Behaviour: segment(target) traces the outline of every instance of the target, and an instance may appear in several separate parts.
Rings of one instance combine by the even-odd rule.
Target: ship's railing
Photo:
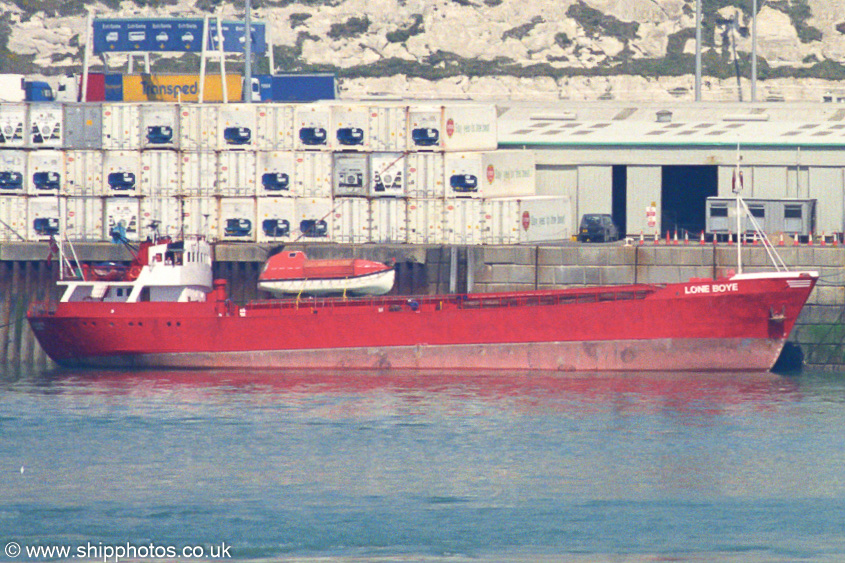
[[[595,303],[601,302],[643,299],[654,291],[642,289],[644,290],[609,291],[559,294],[555,295],[537,295],[502,298],[487,296],[483,298],[467,298],[459,304],[461,309],[538,306]]]
[[[512,293],[462,294],[424,296],[355,297],[351,298],[298,298],[251,301],[246,308],[252,310],[281,309],[315,309],[357,307],[383,307],[388,311],[431,309],[437,310],[448,309],[472,309],[537,306],[549,306],[643,299],[656,291],[655,286],[627,286],[617,289],[610,287],[591,287],[591,288]]]

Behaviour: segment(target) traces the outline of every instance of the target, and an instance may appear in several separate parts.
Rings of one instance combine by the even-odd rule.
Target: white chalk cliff
[[[267,22],[269,38],[277,48],[277,71],[323,68],[339,72],[342,96],[382,94],[406,96],[541,99],[691,99],[693,89],[692,56],[694,49],[695,2],[679,0],[460,0],[278,0],[254,3],[255,18]],[[769,76],[758,84],[758,99],[819,100],[824,92],[839,91],[839,77],[812,70],[827,61],[840,68],[845,58],[845,0],[793,0],[762,5],[758,13],[757,55],[771,74],[779,69],[793,69],[782,76]],[[34,68],[45,74],[79,70],[86,17],[84,11],[66,17],[49,10],[25,11],[27,3],[2,0],[0,9],[9,31],[5,47],[8,53],[31,57]],[[751,47],[750,15],[730,6],[705,16],[705,57],[733,66],[731,41],[735,41],[743,72],[747,77]],[[177,0],[171,4],[139,6],[126,0],[116,10],[100,2],[87,3],[83,8],[100,17],[184,17],[208,14],[201,8],[217,4],[206,1]],[[704,76],[704,99],[737,100],[737,78],[722,72],[720,77]],[[243,4],[223,3],[218,7],[226,20],[242,17]],[[740,31],[730,30],[730,19],[736,19]],[[749,83],[743,78],[742,88],[747,100]],[[650,66],[636,64],[643,61],[664,61]]]

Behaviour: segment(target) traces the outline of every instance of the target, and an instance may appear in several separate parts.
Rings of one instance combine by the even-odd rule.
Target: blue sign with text
[[[94,52],[98,54],[113,52],[201,52],[204,20],[200,19],[95,19],[93,23]],[[241,22],[223,22],[221,24],[224,52],[243,52],[245,41],[245,24]],[[257,54],[266,52],[265,24],[260,22],[251,24],[252,51]],[[218,50],[218,37],[216,21],[210,19],[207,50]]]

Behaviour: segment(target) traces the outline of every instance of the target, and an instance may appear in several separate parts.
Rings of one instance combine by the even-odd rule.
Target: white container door
[[[381,243],[408,243],[408,225],[407,202],[403,199],[384,198],[370,200],[370,242]]]
[[[102,144],[104,149],[131,150],[137,150],[141,149],[140,136],[140,109],[138,104],[130,103],[107,103],[102,105]]]
[[[332,240],[338,243],[351,243],[355,244],[368,242],[369,236],[369,204],[366,199],[358,198],[334,198],[332,227],[333,231]]]
[[[296,196],[318,198],[330,197],[332,188],[332,154],[315,152],[296,152],[295,157],[295,167],[294,192]]]
[[[407,232],[408,243],[415,244],[444,244],[444,199],[416,199],[408,201],[407,210],[408,223]]]
[[[178,154],[172,151],[156,150],[150,150],[141,152],[140,192],[144,195],[152,197],[169,197],[179,195],[179,185],[180,175]]]

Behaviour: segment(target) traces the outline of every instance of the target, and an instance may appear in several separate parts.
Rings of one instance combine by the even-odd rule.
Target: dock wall
[[[394,263],[397,273],[396,292],[400,294],[429,293],[499,292],[576,286],[682,282],[692,277],[710,278],[723,275],[736,267],[736,248],[728,245],[646,245],[622,246],[600,245],[520,246],[304,245],[288,245],[286,249],[304,249],[311,258],[362,258]],[[55,285],[58,269],[57,261],[47,264],[48,245],[40,243],[7,243],[0,245],[0,365],[8,370],[26,366],[46,367],[51,364],[34,338],[24,318],[30,301],[58,297]],[[845,248],[829,246],[780,247],[780,255],[791,269],[810,269],[819,271],[821,278],[789,339],[801,346],[807,366],[845,369]],[[252,244],[218,244],[215,248],[215,277],[228,280],[230,294],[237,303],[269,296],[257,289],[258,275],[271,250],[271,246]],[[132,257],[124,247],[108,244],[78,244],[75,249],[81,261],[128,261]],[[763,247],[743,248],[745,272],[764,271],[771,268]]]

